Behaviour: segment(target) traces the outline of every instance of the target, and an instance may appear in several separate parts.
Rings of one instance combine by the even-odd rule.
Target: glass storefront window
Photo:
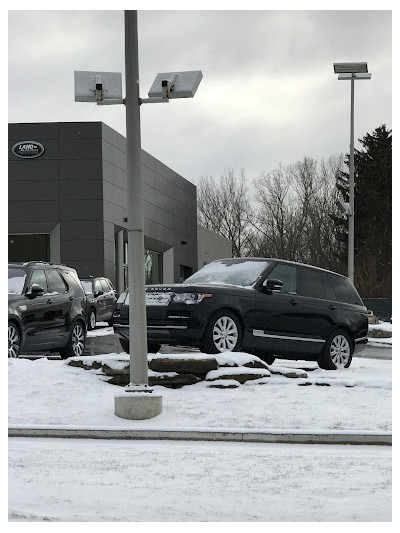
[[[156,284],[162,282],[162,254],[148,250],[145,250],[145,274],[146,284]]]
[[[145,249],[145,254],[144,260],[145,272],[145,284],[157,284],[162,283],[162,253],[157,252]],[[124,269],[124,275],[125,287],[127,287],[128,283],[127,269],[128,247],[127,243],[124,243],[124,265],[127,265]]]

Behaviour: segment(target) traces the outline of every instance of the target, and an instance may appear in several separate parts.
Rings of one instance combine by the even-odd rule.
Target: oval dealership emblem
[[[41,143],[34,141],[23,141],[15,144],[12,148],[13,154],[19,157],[24,158],[35,158],[41,156],[45,151],[44,147]]]

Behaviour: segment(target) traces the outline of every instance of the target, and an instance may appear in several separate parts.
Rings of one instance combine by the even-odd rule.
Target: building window
[[[162,282],[162,254],[148,250],[145,250],[145,274],[146,284],[157,284]]]
[[[8,237],[8,262],[43,261],[50,261],[50,241],[49,234],[10,234]]]
[[[145,249],[145,254],[144,260],[145,272],[145,284],[157,284],[162,283],[162,254],[157,252]],[[128,285],[128,274],[127,270],[128,266],[128,244],[124,242],[124,279],[125,287],[129,286]]]

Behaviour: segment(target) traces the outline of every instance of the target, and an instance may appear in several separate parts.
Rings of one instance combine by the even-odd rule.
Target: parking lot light
[[[370,79],[371,75],[368,71],[367,62],[353,62],[349,63],[333,63],[334,71],[338,76],[339,80],[351,80],[351,102],[350,125],[350,150],[349,173],[349,209],[347,213],[349,229],[348,234],[348,277],[354,284],[354,196],[354,80]]]

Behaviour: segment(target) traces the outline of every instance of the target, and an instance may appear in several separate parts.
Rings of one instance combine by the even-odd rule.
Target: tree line
[[[243,168],[238,176],[232,169],[227,171],[217,179],[213,177],[203,177],[197,188],[198,220],[201,225],[231,240],[234,257],[252,256],[257,257],[273,257],[307,263],[347,275],[348,222],[338,207],[339,198],[348,201],[349,155],[344,156],[340,154],[321,161],[306,157],[299,161],[262,174],[250,183]],[[392,238],[391,232],[392,200],[391,187],[392,173],[391,166],[392,150],[391,133],[384,125],[359,140],[363,149],[355,151],[355,284],[363,297],[391,297],[391,272]]]

